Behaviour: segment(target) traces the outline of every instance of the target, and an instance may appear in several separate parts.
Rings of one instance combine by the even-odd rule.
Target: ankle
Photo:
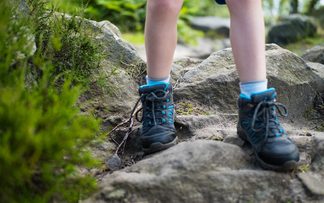
[[[170,75],[166,77],[162,78],[155,78],[149,77],[147,74],[146,79],[147,86],[148,84],[149,86],[158,84],[163,83],[169,83],[170,81]]]
[[[266,80],[262,81],[255,81],[240,83],[240,87],[241,93],[249,98],[252,96],[250,95],[257,93],[265,91],[268,89],[268,81]]]

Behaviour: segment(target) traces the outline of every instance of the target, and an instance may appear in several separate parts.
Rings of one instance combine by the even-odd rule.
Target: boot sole
[[[176,136],[175,139],[171,142],[164,144],[159,142],[153,143],[151,144],[149,148],[142,148],[145,155],[150,154],[164,150],[169,148],[177,144],[178,139]]]
[[[285,162],[284,164],[280,165],[275,165],[264,162],[257,154],[255,151],[254,154],[258,163],[263,169],[268,170],[278,171],[285,172],[295,170],[298,166],[298,162],[293,160]],[[253,148],[249,141],[248,141],[247,137],[244,132],[238,131],[237,133],[239,137],[247,143]]]

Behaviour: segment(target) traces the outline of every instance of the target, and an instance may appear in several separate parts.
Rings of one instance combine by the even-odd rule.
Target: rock
[[[324,43],[323,45],[319,45],[312,48],[306,51],[302,56],[303,59],[307,61],[318,63],[324,64]]]
[[[268,33],[267,39],[268,43],[275,43],[279,45],[284,45],[295,42],[303,38],[308,37],[314,36],[316,34],[317,30],[316,24],[313,22],[312,18],[305,16],[304,16],[296,14],[285,17],[283,17],[278,24],[271,27]]]
[[[230,27],[230,19],[217,17],[215,16],[208,16],[204,17],[194,17],[190,18],[189,22],[192,27],[192,28],[206,32],[214,32],[220,35],[224,36],[228,38],[229,37]]]
[[[231,49],[226,49],[212,54],[209,58],[187,71],[183,72],[177,70],[177,73],[183,74],[177,76],[180,80],[174,92],[174,96],[177,104],[181,103],[191,103],[203,109],[206,114],[237,114],[237,108],[236,100],[239,93],[239,89],[238,85],[239,81],[235,68],[234,62]],[[276,87],[278,94],[279,102],[286,104],[290,113],[288,118],[292,119],[296,122],[303,119],[305,112],[313,107],[313,102],[318,90],[324,88],[324,79],[314,73],[304,61],[296,55],[273,44],[267,46],[266,57],[267,55],[267,69],[269,84],[270,87]]]
[[[324,65],[319,63],[308,62],[306,63],[309,68],[317,75],[319,80],[314,81],[317,85],[316,90],[318,90],[318,92],[324,92],[324,86],[322,78],[324,78]]]
[[[94,112],[96,116],[102,118],[104,122],[104,127],[112,126],[110,124],[115,124],[128,117],[138,97],[138,83],[141,79],[145,71],[146,67],[145,63],[138,55],[132,46],[120,38],[120,33],[117,27],[107,21],[99,22],[83,19],[83,21],[85,28],[95,34],[95,39],[101,47],[105,57],[97,71],[92,77],[92,82],[88,91],[83,94],[79,100],[79,105],[84,112]]]
[[[301,183],[288,174],[278,173],[268,171],[256,170],[252,170],[255,166],[251,165],[250,156],[242,151],[242,149],[234,145],[222,143],[223,142],[197,140],[197,141],[182,143],[170,149],[148,158],[130,167],[106,176],[103,180],[100,191],[85,202],[189,202],[239,202],[254,201],[258,202],[267,201],[271,202],[274,201],[284,202],[291,201],[295,202],[308,199],[301,184]]]
[[[322,131],[322,133],[316,136],[315,137],[316,147],[315,145],[316,152],[315,156],[314,156],[312,165],[311,169],[312,171],[321,173],[323,176],[324,178],[324,155],[323,157],[324,151],[324,134]]]
[[[230,47],[230,40],[228,39],[214,39],[204,38],[200,38],[198,39],[197,40],[197,45],[190,45],[182,44],[178,43],[175,51],[174,58],[175,60],[179,60],[183,58],[190,57],[190,58],[203,59],[207,58],[212,52],[220,50],[226,48]],[[135,46],[137,51],[142,59],[146,62],[146,53],[144,45],[138,45],[136,46]]]
[[[179,132],[178,133],[180,138],[188,139],[189,138],[200,139],[223,140],[229,134],[234,134],[230,132],[234,132],[236,135],[236,129],[232,127],[236,125],[237,118],[237,114],[229,115],[216,114],[214,115],[201,115],[197,116],[193,115],[178,115],[175,122]]]
[[[309,172],[307,173],[302,173],[298,174],[298,176],[302,182],[312,194],[316,195],[320,195],[324,196],[324,176],[318,175],[320,174],[316,174]]]

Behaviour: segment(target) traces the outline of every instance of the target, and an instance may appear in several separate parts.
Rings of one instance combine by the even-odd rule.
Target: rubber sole
[[[144,147],[142,148],[145,155],[150,154],[164,150],[169,148],[177,144],[178,139],[176,136],[175,139],[171,142],[164,144],[159,142],[155,143],[152,143],[149,148],[144,148]]]
[[[293,160],[285,162],[284,164],[280,165],[275,165],[264,162],[257,154],[255,151],[254,154],[256,158],[257,162],[263,169],[268,170],[278,171],[285,172],[295,170],[298,166],[299,165],[298,162]],[[247,143],[253,148],[249,141],[248,141],[247,137],[245,133],[241,131],[238,131],[237,133],[239,137]]]

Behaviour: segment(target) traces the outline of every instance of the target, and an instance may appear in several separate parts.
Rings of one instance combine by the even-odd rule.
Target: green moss
[[[189,102],[185,102],[183,101],[176,104],[176,111],[177,115],[208,115],[208,112],[207,112],[195,105]]]
[[[305,173],[309,171],[310,169],[310,165],[308,164],[303,164],[298,167],[298,172]]]

